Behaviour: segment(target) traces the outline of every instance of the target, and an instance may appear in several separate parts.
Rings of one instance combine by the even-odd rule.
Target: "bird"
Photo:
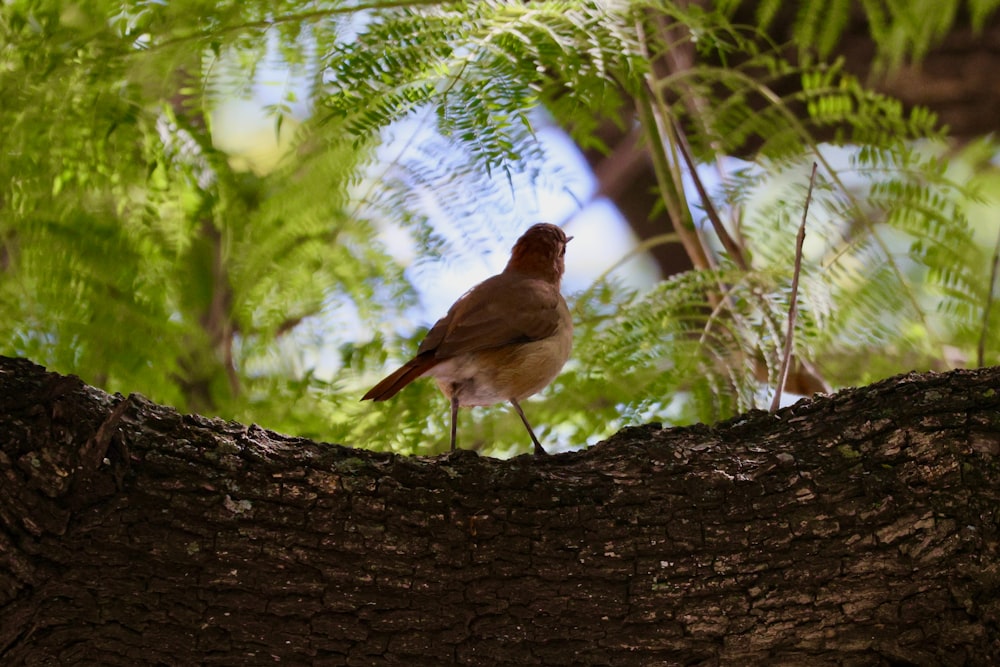
[[[532,226],[515,242],[508,262],[502,272],[474,286],[456,301],[442,318],[433,325],[421,343],[415,356],[368,391],[361,400],[383,401],[391,398],[417,378],[431,376],[450,403],[451,415],[450,450],[455,451],[459,407],[492,405],[509,401],[525,426],[533,443],[535,455],[546,455],[519,402],[543,389],[558,375],[571,353],[573,330],[572,317],[561,291],[561,281],[565,268],[565,249],[571,237],[555,224],[539,223]]]

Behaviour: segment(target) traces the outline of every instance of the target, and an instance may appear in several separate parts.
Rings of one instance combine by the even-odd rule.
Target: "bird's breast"
[[[449,398],[457,391],[460,406],[486,406],[515,399],[519,401],[544,389],[558,374],[569,357],[572,347],[572,322],[564,301],[560,306],[560,324],[551,336],[542,339],[457,355],[441,362],[426,373],[435,378],[442,392]]]

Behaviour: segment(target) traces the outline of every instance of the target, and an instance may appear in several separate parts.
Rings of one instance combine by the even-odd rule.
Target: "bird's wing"
[[[546,338],[554,333],[559,323],[559,304],[562,298],[557,286],[542,280],[525,278],[512,280],[510,274],[500,274],[481,283],[468,292],[455,303],[446,315],[433,326],[419,348],[419,353],[434,351],[434,357],[440,360],[462,354]]]

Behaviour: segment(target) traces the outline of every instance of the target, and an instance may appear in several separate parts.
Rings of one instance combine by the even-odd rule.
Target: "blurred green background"
[[[933,65],[936,47],[955,33],[981,39],[997,26],[996,2],[914,3],[882,12],[841,2],[809,2],[791,17],[776,3],[426,2],[14,2],[1,6],[0,353],[25,357],[113,392],[139,392],[158,402],[320,440],[424,455],[447,449],[447,405],[430,381],[417,382],[387,404],[359,403],[362,392],[415,350],[423,333],[464,290],[502,268],[513,240],[536,220],[563,224],[572,236],[564,285],[576,322],[575,352],[562,376],[524,409],[551,450],[588,446],[629,423],[711,421],[768,404],[778,378],[794,263],[795,234],[803,216],[812,162],[819,166],[807,219],[789,396],[827,391],[907,371],[998,363],[1000,317],[992,312],[1000,215],[997,145],[979,128],[950,128],[929,108],[892,99],[876,81]],[[516,416],[502,407],[462,412],[460,445],[501,457],[526,452],[530,445]],[[873,45],[866,78],[853,71],[843,36],[860,32]]]

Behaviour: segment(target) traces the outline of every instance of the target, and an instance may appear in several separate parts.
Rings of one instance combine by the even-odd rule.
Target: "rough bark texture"
[[[630,429],[584,452],[500,461],[465,452],[434,458],[410,458],[294,439],[254,427],[184,415],[137,397],[111,396],[22,360],[0,359],[0,664],[130,664],[667,665],[991,665],[1000,663],[1000,544],[1000,368],[898,377],[875,385],[802,402],[775,415],[755,413],[718,425],[666,430],[654,425]]]

